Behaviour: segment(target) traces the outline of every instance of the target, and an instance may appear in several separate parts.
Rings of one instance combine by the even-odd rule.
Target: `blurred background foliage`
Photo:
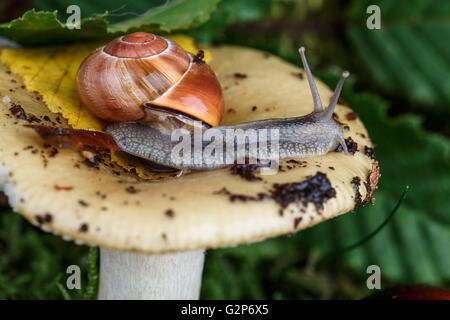
[[[203,18],[177,27],[200,42],[215,45],[229,44],[253,47],[270,52],[299,66],[300,60],[296,49],[300,44],[308,48],[310,65],[317,75],[331,87],[335,86],[339,72],[346,68],[353,74],[343,90],[343,97],[358,114],[368,128],[383,173],[376,194],[376,203],[299,233],[254,244],[208,251],[206,260],[201,297],[205,299],[303,299],[362,298],[371,292],[366,287],[366,268],[373,264],[379,265],[382,273],[382,287],[406,283],[425,283],[450,287],[450,167],[449,154],[450,122],[450,2],[435,0],[341,0],[221,0],[212,12],[200,10],[204,0],[186,5],[186,0],[176,0],[176,6],[201,11],[200,17],[211,16],[204,24]],[[90,298],[97,257],[92,254],[88,260],[88,248],[70,243],[35,228],[5,207],[0,214],[0,299],[47,298]],[[108,12],[105,17],[112,24],[120,24],[156,6],[172,5],[173,1],[140,1],[98,0],[94,1],[78,1],[83,18]],[[59,11],[58,18],[64,22],[66,7],[75,1],[69,0],[33,0],[25,1],[3,0],[0,4],[0,22],[7,22],[19,16],[29,9]],[[355,249],[338,255],[339,250],[363,238],[383,222],[396,204],[406,185],[411,186],[407,197],[389,224],[373,238]],[[65,283],[67,265],[79,264],[83,271],[83,290],[66,292],[56,285]],[[381,10],[381,30],[366,29],[367,6],[377,4]]]

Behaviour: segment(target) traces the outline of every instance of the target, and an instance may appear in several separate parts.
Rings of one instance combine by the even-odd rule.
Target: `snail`
[[[302,46],[299,51],[313,98],[314,109],[310,114],[298,117],[270,119],[243,123],[230,126],[219,126],[224,107],[224,103],[220,84],[211,68],[203,61],[201,55],[195,56],[185,51],[173,41],[149,33],[137,32],[116,39],[91,53],[82,63],[77,74],[77,85],[80,97],[84,105],[96,116],[108,122],[105,130],[115,141],[121,150],[132,155],[148,160],[162,171],[166,169],[185,170],[206,170],[224,167],[248,157],[264,161],[276,160],[286,158],[302,158],[323,155],[341,145],[346,154],[347,150],[342,129],[333,118],[333,112],[345,79],[350,73],[343,72],[327,109],[323,109],[315,83],[304,54],[305,50]],[[215,146],[223,147],[224,152],[210,156],[198,156],[210,150],[211,146],[202,139],[200,144],[194,145],[196,135],[210,141],[214,141]],[[268,134],[262,140],[250,135],[243,139],[227,134],[231,132],[247,132],[248,130],[257,132],[264,131]],[[179,151],[180,139],[188,142],[188,151],[181,160],[173,155]],[[254,148],[264,144],[268,145],[271,151],[263,153]],[[183,133],[174,139],[173,133],[177,130]],[[244,154],[234,151],[240,149],[246,150]]]

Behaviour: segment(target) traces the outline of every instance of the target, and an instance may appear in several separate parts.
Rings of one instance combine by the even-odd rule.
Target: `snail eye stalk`
[[[331,118],[340,95],[345,79],[351,74],[347,71],[344,71],[342,74],[340,79],[335,89],[334,93],[326,110],[324,114],[324,118]]]
[[[314,104],[314,112],[322,112],[323,108],[319,94],[312,74],[306,59],[305,52],[305,48],[300,46],[299,51],[309,84]],[[344,71],[337,85],[329,105],[328,106],[324,115],[325,118],[330,118],[338,101],[340,93],[342,89],[345,79],[350,75],[348,71]]]
[[[301,47],[297,50],[299,51],[309,84],[314,104],[314,112],[319,112],[323,111],[322,103],[314,80],[310,69],[305,56],[305,47]]]

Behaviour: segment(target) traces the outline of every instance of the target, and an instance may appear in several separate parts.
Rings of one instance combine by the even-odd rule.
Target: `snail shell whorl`
[[[193,55],[184,51],[179,45],[172,41],[152,34],[141,32],[137,32],[116,39],[105,46],[97,49],[84,60],[78,71],[77,78],[77,84],[80,97],[84,105],[93,113],[100,118],[112,122],[126,122],[142,119],[145,115],[142,105],[147,103],[174,110],[190,115],[211,125],[215,126],[219,124],[223,113],[223,99],[220,85],[213,72],[206,63],[196,61]]]

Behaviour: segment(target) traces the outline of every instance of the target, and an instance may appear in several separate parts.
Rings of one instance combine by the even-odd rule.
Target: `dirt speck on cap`
[[[11,113],[19,119],[23,120],[27,120],[27,117],[25,112],[23,108],[19,105],[13,105],[10,109]]]
[[[375,203],[375,199],[372,195],[375,189],[377,188],[378,180],[380,176],[380,168],[378,165],[378,161],[374,161],[372,164],[372,169],[367,179],[364,183],[367,191],[367,195],[365,199],[364,200],[364,204],[369,203],[369,202],[373,204]]]
[[[357,114],[353,112],[349,112],[351,113],[346,114],[346,119],[350,121],[356,120],[358,116],[357,115]]]
[[[364,154],[370,158],[374,160],[376,159],[375,152],[374,154],[374,149],[370,147],[366,146],[364,146]]]
[[[290,203],[301,202],[305,206],[309,203],[313,203],[318,211],[323,208],[323,204],[328,200],[335,197],[336,193],[325,173],[318,172],[313,176],[311,176],[304,181],[297,183],[275,184],[270,192],[271,198],[275,200],[281,207],[283,209],[287,208]]]
[[[348,106],[348,103],[341,97],[339,97],[338,100],[338,104],[346,106]]]
[[[257,164],[236,164],[231,167],[230,170],[233,175],[237,175],[244,179],[248,181],[262,180],[261,178],[256,176],[255,173],[260,171],[261,166]]]
[[[12,102],[9,103],[10,107],[10,111],[16,118],[21,120],[25,120],[30,123],[35,122],[39,123],[40,121],[41,123],[41,119],[32,114],[27,114],[23,108],[19,105]]]
[[[301,80],[305,79],[304,78],[304,76],[302,72],[291,72],[291,75],[300,79]]]
[[[361,181],[360,177],[356,176],[352,178],[351,183],[353,186],[355,193],[355,209],[360,207],[362,203],[362,197],[360,191],[360,185]]]
[[[302,167],[307,167],[308,162],[304,160],[300,160],[290,159],[286,161],[286,163],[291,164],[295,166]]]
[[[351,137],[347,137],[349,138],[345,139],[346,144],[349,154],[354,155],[358,150],[358,145]],[[340,145],[334,150],[337,152],[342,152],[344,151],[341,145]]]
[[[302,217],[298,217],[294,219],[294,229],[297,229],[298,226],[301,221],[302,221]]]
[[[169,218],[173,218],[175,214],[173,210],[172,209],[168,209],[165,211],[165,215]]]
[[[84,233],[88,232],[89,228],[88,224],[86,223],[82,223],[79,228],[78,231]]]
[[[135,194],[139,191],[133,186],[128,186],[130,187],[125,188],[125,191],[131,194]]]
[[[85,201],[83,200],[78,200],[78,202],[81,206],[86,207],[90,205]]]
[[[305,181],[295,183],[277,184],[273,184],[271,190],[267,193],[259,193],[255,196],[249,195],[235,194],[224,188],[212,193],[214,194],[227,195],[232,202],[237,201],[247,202],[250,201],[255,201],[274,200],[280,207],[279,213],[281,217],[285,209],[292,203],[296,203],[300,202],[305,206],[310,202],[314,204],[317,210],[323,209],[323,204],[328,200],[336,196],[336,192],[326,175],[320,171],[316,175],[308,177]]]
[[[62,186],[55,184],[54,187],[55,190],[58,191],[69,191],[73,189],[73,186]]]
[[[50,223],[53,219],[52,215],[48,213],[47,213],[43,215],[37,215],[35,216],[36,220],[39,224]]]
[[[85,158],[83,162],[87,167],[94,168],[98,167],[98,163],[95,157],[91,157],[93,158]]]
[[[49,153],[49,157],[55,157],[59,152],[57,148],[53,147],[50,151]]]
[[[260,201],[266,198],[267,195],[261,193],[256,196],[245,195],[241,194],[237,194],[233,193],[224,187],[224,188],[221,189],[217,191],[214,191],[213,194],[220,195],[224,195],[229,196],[230,201],[232,202],[239,201],[243,202],[256,201]]]
[[[236,72],[235,74],[234,72],[234,77],[240,79],[244,79],[248,77],[247,74]]]

